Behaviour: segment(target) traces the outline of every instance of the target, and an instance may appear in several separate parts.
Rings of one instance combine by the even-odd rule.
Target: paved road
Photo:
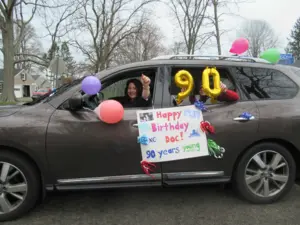
[[[224,190],[219,186],[193,187],[161,189],[160,188],[140,189],[132,189],[71,193],[56,193],[49,196],[44,204],[35,209],[33,213],[17,221],[2,223],[4,225],[79,225],[92,225],[96,224],[107,225],[189,225],[265,225],[295,225],[300,224],[300,186],[295,185],[291,194],[280,202],[272,205],[252,205],[238,199],[231,189]]]

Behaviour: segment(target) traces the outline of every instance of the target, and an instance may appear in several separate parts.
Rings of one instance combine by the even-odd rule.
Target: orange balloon
[[[122,105],[118,101],[112,100],[105,100],[107,101],[103,101],[99,106],[99,119],[104,122],[110,124],[115,124],[119,122],[123,119],[124,113],[124,109]]]

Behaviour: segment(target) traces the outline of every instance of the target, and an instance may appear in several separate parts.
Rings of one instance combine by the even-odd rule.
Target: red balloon
[[[124,113],[124,109],[122,105],[117,101],[113,100],[105,100],[107,101],[103,101],[99,106],[99,119],[104,122],[110,124],[114,124],[119,122],[123,119]]]
[[[240,39],[235,40],[233,43],[231,48],[229,52],[236,54],[241,54],[245,52],[249,49],[249,43],[247,39],[243,38],[238,38]]]

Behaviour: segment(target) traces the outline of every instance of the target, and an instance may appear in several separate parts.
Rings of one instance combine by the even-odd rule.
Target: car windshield
[[[84,77],[82,78],[81,78],[74,80],[70,83],[64,85],[58,88],[54,91],[48,93],[44,95],[39,97],[31,102],[23,104],[24,105],[33,105],[42,102],[47,102],[54,98],[55,97],[63,93],[69,89],[70,88],[78,84],[82,81]]]

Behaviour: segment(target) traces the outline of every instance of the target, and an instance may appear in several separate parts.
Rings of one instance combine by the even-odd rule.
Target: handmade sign
[[[209,155],[207,140],[205,132],[201,129],[200,125],[203,120],[202,112],[193,105],[187,106],[170,108],[146,110],[137,111],[137,115],[139,131],[138,144],[139,142],[141,146],[142,160],[149,162],[161,162],[185,159],[190,158],[205,156]]]

